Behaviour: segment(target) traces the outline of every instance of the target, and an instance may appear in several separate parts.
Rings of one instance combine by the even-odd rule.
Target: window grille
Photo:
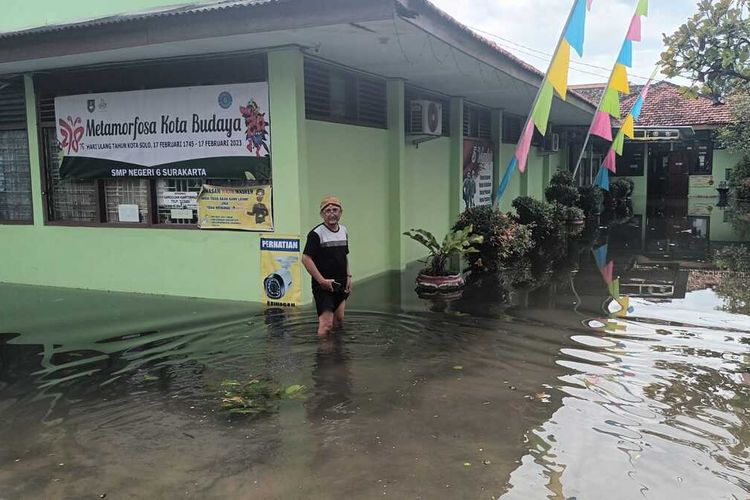
[[[387,128],[387,94],[385,81],[316,61],[306,59],[304,65],[306,118],[310,119],[337,122],[381,128]]]
[[[515,144],[519,141],[522,131],[523,123],[521,117],[513,115],[505,115],[504,113],[503,119],[502,142],[508,144]]]
[[[31,198],[31,190],[30,169],[27,132],[23,130],[0,131],[0,220],[11,221],[31,221],[33,217]]]
[[[106,220],[108,222],[120,222],[119,213],[119,209],[120,205],[137,205],[139,214],[139,223],[149,222],[149,181],[146,179],[108,179],[104,181],[104,193]]]
[[[197,198],[197,194],[200,190],[203,183],[203,179],[185,178],[174,178],[170,179],[157,179],[156,182],[158,223],[163,224],[197,224],[197,205],[195,205]],[[172,217],[180,214],[172,210],[192,210],[192,217],[188,218]],[[181,193],[184,203],[175,204],[175,199],[169,196],[174,193]],[[187,193],[195,194],[196,198],[184,195]]]
[[[43,132],[47,165],[47,172],[49,180],[49,219],[55,221],[90,222],[97,222],[97,186],[95,180],[64,180],[60,178],[59,169],[62,161],[61,150],[57,141],[55,129],[46,128]]]
[[[464,104],[464,111],[463,121],[464,137],[484,139],[491,139],[491,113],[489,109],[469,104]]]

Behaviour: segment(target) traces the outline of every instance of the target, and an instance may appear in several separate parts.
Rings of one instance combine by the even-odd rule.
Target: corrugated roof
[[[701,95],[696,98],[687,97],[682,94],[680,87],[669,82],[663,81],[652,84],[637,125],[642,126],[719,126],[732,122],[731,105],[724,103],[715,103],[713,99]],[[594,102],[598,103],[607,84],[577,85],[575,90]],[[621,99],[621,114],[626,117],[644,85],[631,85],[631,94]]]
[[[94,27],[152,18],[184,15],[235,8],[250,7],[271,3],[277,3],[285,0],[217,0],[219,1],[197,3],[197,2],[166,6],[134,13],[126,13],[70,23],[46,25],[12,32],[0,33],[0,39],[28,35],[61,31],[80,28]]]

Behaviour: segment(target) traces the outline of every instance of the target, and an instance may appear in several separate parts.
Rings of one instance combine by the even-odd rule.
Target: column
[[[406,238],[402,233],[407,230],[406,225],[405,192],[406,181],[405,176],[405,155],[406,147],[405,136],[404,81],[400,78],[387,81],[388,123],[389,167],[389,231],[390,265],[391,269],[402,270],[406,265]]]
[[[270,118],[272,134],[271,139],[271,151],[273,179],[274,216],[275,232],[281,234],[300,235],[303,246],[307,229],[302,224],[310,210],[317,211],[310,203],[309,196],[308,173],[306,162],[306,146],[304,92],[304,58],[302,53],[297,47],[286,47],[268,52],[268,75]],[[303,303],[311,302],[309,277],[303,269]]]
[[[493,172],[493,193],[492,198],[494,206],[496,200],[496,193],[502,176],[504,172],[505,160],[502,156],[503,116],[503,109],[493,109],[491,112],[491,135],[494,147]]]
[[[450,102],[450,163],[451,169],[450,174],[449,227],[453,226],[457,217],[461,212],[462,204],[463,168],[463,125],[464,99],[461,97],[451,97]]]
[[[28,143],[29,159],[34,225],[38,227],[43,226],[45,221],[44,214],[43,186],[41,175],[41,162],[36,94],[35,93],[32,74],[24,74],[24,81]]]

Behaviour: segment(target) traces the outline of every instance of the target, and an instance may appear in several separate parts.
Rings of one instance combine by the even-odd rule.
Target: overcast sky
[[[552,54],[574,0],[430,0],[437,6],[463,23],[477,30],[483,35],[545,72]],[[587,20],[584,57],[579,59],[576,53],[572,50],[570,82],[576,84],[606,82],[622,43],[638,0],[595,0]],[[642,30],[643,42],[634,43],[632,70],[628,71],[632,83],[642,83],[650,75],[662,52],[662,33],[671,34],[697,10],[697,0],[650,0],[649,17],[643,19]],[[686,81],[674,80],[678,84]],[[586,65],[600,66],[595,68]]]

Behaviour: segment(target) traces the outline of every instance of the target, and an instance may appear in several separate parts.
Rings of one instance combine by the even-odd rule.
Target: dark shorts
[[[329,292],[317,287],[312,290],[316,306],[318,316],[327,311],[333,312],[348,298],[349,294],[343,291]]]

